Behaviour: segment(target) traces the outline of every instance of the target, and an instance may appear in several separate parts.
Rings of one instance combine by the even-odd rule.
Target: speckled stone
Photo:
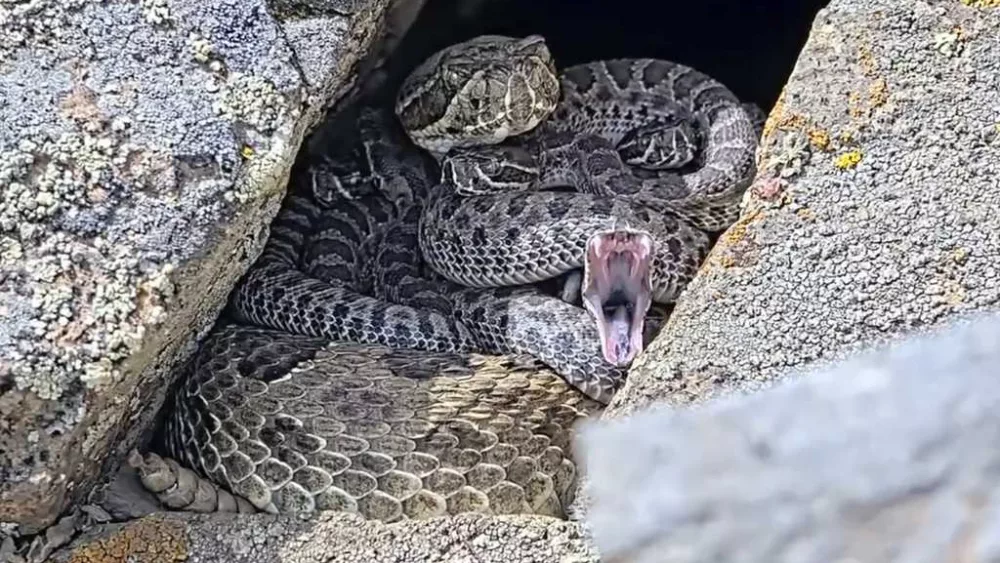
[[[126,525],[101,525],[73,544],[53,555],[53,562],[99,560],[102,553],[121,557],[142,557],[168,533],[177,529],[184,530],[175,550],[160,550],[182,559],[204,563],[244,563],[272,562],[301,563],[325,561],[343,563],[422,562],[433,563],[460,562],[493,563],[597,563],[600,559],[582,529],[576,524],[545,517],[465,515],[387,525],[376,521],[366,521],[352,514],[326,512],[307,515],[222,514],[206,515],[179,513],[152,516]]]
[[[375,42],[388,0],[370,0],[346,10],[337,3],[316,3],[307,16],[276,20],[265,1],[199,0],[88,1],[16,0],[0,5],[0,523],[19,523],[26,534],[53,521],[62,509],[88,491],[103,470],[130,448],[161,404],[173,365],[191,353],[193,340],[213,320],[233,284],[259,252],[268,225],[283,194],[289,168],[302,139],[328,102],[351,86],[350,68]]]
[[[664,330],[632,367],[628,382],[606,411],[606,417],[625,414],[653,401],[684,406],[734,391],[750,391],[767,386],[787,369],[838,360],[866,345],[925,330],[967,312],[997,309],[1000,302],[1000,39],[1000,10],[973,2],[947,1],[834,0],[815,20],[810,37],[765,128],[759,178],[745,200],[743,218],[724,235],[680,300]]]

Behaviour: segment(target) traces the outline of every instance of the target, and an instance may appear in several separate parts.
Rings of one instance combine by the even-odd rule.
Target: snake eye
[[[481,168],[484,173],[491,176],[495,175],[499,173],[501,169],[500,163],[493,159],[490,159],[485,161],[481,164]]]

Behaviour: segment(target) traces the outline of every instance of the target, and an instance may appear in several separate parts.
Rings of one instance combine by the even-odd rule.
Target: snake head
[[[447,154],[442,163],[441,182],[451,185],[460,195],[474,195],[502,193],[527,190],[539,178],[540,170],[537,160],[527,151],[515,146],[501,145],[483,146],[484,147],[454,149]]]
[[[655,170],[680,168],[695,161],[702,145],[698,130],[693,120],[684,120],[677,116],[661,116],[653,123],[630,130],[616,147],[624,162],[630,165]]]
[[[649,234],[627,229],[616,229],[595,234],[587,242],[582,289],[582,299],[586,309],[596,318],[603,357],[611,364],[621,367],[628,365],[643,349],[644,318],[652,302],[651,262],[653,254],[653,239]]]
[[[409,75],[401,86],[395,107],[397,116],[415,144],[439,157],[454,147],[494,144],[532,129],[554,110],[560,95],[560,86],[552,57],[542,37],[537,35],[521,38],[491,35],[484,35],[446,48],[432,55]]]

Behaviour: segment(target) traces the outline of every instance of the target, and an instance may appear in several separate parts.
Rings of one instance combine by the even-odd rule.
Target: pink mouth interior
[[[583,284],[583,303],[596,320],[604,359],[614,365],[622,367],[627,365],[643,350],[643,329],[644,317],[651,303],[651,281],[650,277],[652,249],[652,241],[649,235],[623,230],[597,234],[588,241]]]

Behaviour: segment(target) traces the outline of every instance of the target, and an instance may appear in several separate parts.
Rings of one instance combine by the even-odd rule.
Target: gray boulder
[[[1000,314],[970,322],[963,321],[938,335],[918,337],[755,394],[728,397],[689,409],[657,408],[618,420],[589,424],[580,437],[585,468],[591,478],[589,521],[596,544],[605,557],[638,563],[686,561],[825,563],[833,561],[884,562],[1000,561],[1000,449]]]
[[[213,320],[234,283],[258,253],[284,190],[289,168],[303,138],[327,106],[351,87],[355,65],[378,44],[389,1],[311,2],[308,7],[257,0],[144,0],[140,2],[39,1],[0,5],[0,523],[28,534],[50,524],[65,507],[79,500],[105,471],[118,463],[157,410],[170,383],[170,368],[188,356],[196,338]]]

